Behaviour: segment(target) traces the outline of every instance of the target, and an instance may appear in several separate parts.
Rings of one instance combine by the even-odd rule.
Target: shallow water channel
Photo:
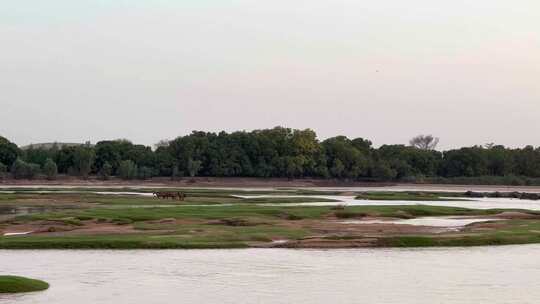
[[[387,205],[391,206],[400,205],[426,205],[437,206],[456,207],[476,209],[517,209],[540,210],[540,201],[503,198],[472,198],[468,199],[464,198],[448,198],[448,200],[432,201],[389,200],[358,200],[353,196],[323,195],[312,195],[308,196],[304,195],[237,195],[237,197],[244,198],[286,198],[305,197],[326,199],[337,200],[334,202],[310,202],[300,203],[260,204],[270,206],[334,206],[338,205],[355,206],[376,206]]]
[[[151,304],[172,303],[391,303],[407,304],[458,303],[538,303],[540,299],[540,245],[458,248],[322,250],[254,249],[238,250],[196,250],[70,251],[49,250],[37,251],[22,251],[0,250],[0,272],[43,279],[52,285],[48,291],[21,295],[0,295],[0,303],[28,304],[33,303],[77,304],[114,303]]]

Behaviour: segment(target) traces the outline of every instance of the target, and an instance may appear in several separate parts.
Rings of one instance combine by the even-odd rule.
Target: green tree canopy
[[[1,136],[0,137],[0,162],[9,167],[13,166],[12,165],[18,157],[22,154],[20,150],[17,146],[17,145],[11,142],[7,139]]]

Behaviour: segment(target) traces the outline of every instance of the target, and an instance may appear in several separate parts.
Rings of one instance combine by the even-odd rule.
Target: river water
[[[48,291],[21,295],[0,295],[0,303],[44,303],[65,304],[128,303],[132,304],[193,303],[377,303],[415,304],[454,303],[540,303],[540,245],[518,246],[455,248],[403,249],[310,250],[264,249],[228,250],[172,250],[152,251],[144,250],[122,251],[59,251],[55,250],[25,251],[0,250],[0,272],[43,279],[52,284]]]

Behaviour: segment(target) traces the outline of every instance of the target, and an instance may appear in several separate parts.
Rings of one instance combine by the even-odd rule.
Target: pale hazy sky
[[[540,145],[540,0],[369,0],[276,0],[268,1],[228,0],[75,0],[2,0],[0,6],[0,134],[21,145],[49,141],[81,142],[87,140],[126,138],[146,144],[188,133],[192,130],[218,131],[249,130],[280,125],[296,128],[312,128],[323,138],[340,134],[371,139],[377,145],[388,143],[406,143],[410,137],[420,133],[431,133],[441,138],[441,149],[493,142],[511,146]]]

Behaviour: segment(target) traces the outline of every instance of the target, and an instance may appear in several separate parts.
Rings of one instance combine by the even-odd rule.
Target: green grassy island
[[[318,192],[318,197],[306,190],[297,189],[248,191],[223,189],[184,189],[175,189],[186,194],[185,200],[159,199],[150,195],[153,190],[121,189],[125,194],[102,189],[97,194],[94,189],[61,189],[42,191],[38,189],[7,189],[13,192],[0,193],[0,206],[5,212],[0,215],[0,249],[133,249],[137,248],[158,249],[244,248],[255,247],[320,248],[393,247],[497,245],[510,244],[540,243],[540,212],[531,210],[509,209],[474,209],[475,202],[471,200],[469,208],[430,205],[429,201],[465,199],[465,193],[409,192]],[[480,219],[478,222],[451,229],[433,226],[411,225],[403,220],[421,220],[426,217]],[[411,200],[420,204],[348,206],[340,204],[340,197],[352,197],[362,200]],[[326,202],[330,205],[308,205],[315,202]]]
[[[49,288],[49,284],[43,281],[16,276],[10,276],[4,275],[6,276],[0,276],[0,293],[15,293],[32,292],[45,290]]]

